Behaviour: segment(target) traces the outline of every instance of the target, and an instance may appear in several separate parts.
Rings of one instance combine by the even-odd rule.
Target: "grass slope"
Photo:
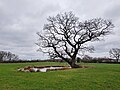
[[[94,66],[97,68],[92,68],[80,69],[82,68],[76,69],[67,70],[55,71],[51,71],[44,73],[39,72],[35,73],[31,73],[17,72],[16,69],[18,67],[22,67],[30,65],[67,65],[66,63],[62,63],[44,62],[41,62],[37,63],[10,63],[12,64],[6,63],[6,64],[1,63],[0,66],[0,90],[120,90],[120,64],[84,64],[90,66]]]

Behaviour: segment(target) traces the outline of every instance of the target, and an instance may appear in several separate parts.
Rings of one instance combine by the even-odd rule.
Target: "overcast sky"
[[[104,40],[99,42],[95,42],[91,43],[95,48],[95,50],[93,54],[89,54],[96,57],[100,57],[100,56],[104,57],[105,56],[109,56],[109,53],[108,53],[111,48],[120,48],[120,0],[0,0],[0,51],[9,51],[18,55],[22,59],[45,59],[46,57],[46,55],[36,51],[38,48],[35,44],[37,41],[38,37],[36,34],[36,32],[41,31],[43,27],[43,26],[46,22],[46,18],[49,16],[53,16],[57,14],[58,13],[73,11],[74,14],[80,18],[80,20],[92,19],[93,18],[100,17],[106,19],[112,19],[112,21],[115,26],[115,27],[112,34],[104,38]]]

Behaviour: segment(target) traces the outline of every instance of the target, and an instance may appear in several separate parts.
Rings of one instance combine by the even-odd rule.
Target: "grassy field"
[[[5,63],[7,64],[0,63],[0,90],[120,90],[120,64],[82,64],[84,65],[91,66],[95,66],[95,68],[91,68],[81,69],[83,68],[75,69],[66,70],[56,71],[51,71],[44,73],[41,72],[31,73],[18,72],[15,70],[19,67],[22,67],[30,65],[68,65],[65,63],[57,63],[49,62],[51,63],[45,62],[40,62],[38,63]]]

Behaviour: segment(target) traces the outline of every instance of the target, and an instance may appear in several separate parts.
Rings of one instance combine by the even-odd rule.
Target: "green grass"
[[[66,70],[54,71],[50,71],[45,73],[41,72],[31,73],[18,72],[15,70],[19,67],[22,67],[30,65],[67,65],[66,63],[57,63],[49,62],[51,63],[45,62],[40,62],[38,63],[5,63],[1,63],[0,66],[0,90],[120,90],[120,64],[82,64],[84,65],[91,66],[95,66],[95,68],[91,68],[81,69],[83,68],[75,69]]]

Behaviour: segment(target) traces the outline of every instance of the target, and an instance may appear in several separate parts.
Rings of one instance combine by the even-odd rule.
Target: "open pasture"
[[[0,63],[0,90],[120,90],[120,64],[103,64],[97,63],[93,64],[82,63],[82,65],[90,66],[94,66],[96,68],[83,68],[64,70],[53,71],[43,72],[23,72],[19,72],[18,73],[17,68],[28,66],[43,66],[47,65],[51,66],[58,65],[63,65],[67,66],[67,64],[66,63],[52,62],[37,62],[35,63]]]

